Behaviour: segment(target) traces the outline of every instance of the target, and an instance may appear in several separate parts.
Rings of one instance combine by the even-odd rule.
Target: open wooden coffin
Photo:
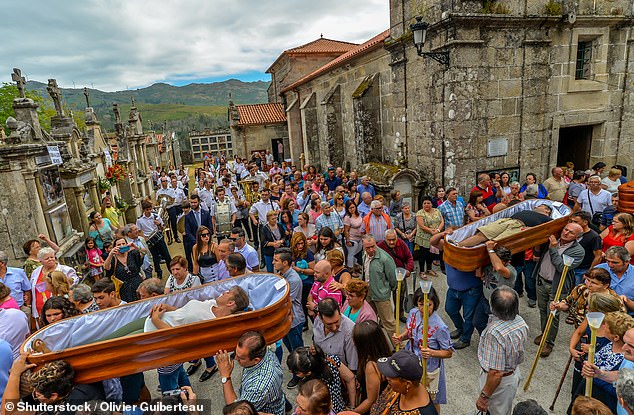
[[[618,189],[619,199],[618,208],[619,212],[634,214],[634,180],[626,183],[619,186]]]
[[[76,371],[76,383],[87,383],[127,375],[216,354],[220,350],[234,350],[239,337],[248,330],[260,330],[270,344],[280,339],[289,331],[291,323],[291,303],[288,285],[284,279],[272,274],[249,274],[243,276],[208,284],[187,290],[135,302],[112,308],[78,316],[54,323],[41,329],[29,337],[22,345],[22,350],[29,351],[35,339],[42,339],[52,352],[43,354],[31,354],[29,361],[38,365],[60,359],[68,361]],[[137,319],[148,316],[153,304],[166,303],[179,308],[191,300],[205,300],[217,297],[223,292],[238,284],[248,293],[253,311],[161,330],[133,335],[94,343],[98,339],[103,338],[125,325]]]
[[[539,245],[547,241],[551,234],[558,235],[568,222],[569,216],[572,212],[570,208],[562,203],[539,199],[525,201],[462,227],[454,232],[449,238],[458,242],[463,240],[470,236],[474,235],[479,227],[499,219],[509,217],[522,210],[530,210],[544,203],[553,206],[552,221],[523,231],[517,235],[498,241],[498,244],[509,248],[514,254]],[[459,247],[449,243],[445,239],[443,259],[446,263],[461,271],[472,271],[490,263],[489,256],[484,245],[480,245],[473,247]]]

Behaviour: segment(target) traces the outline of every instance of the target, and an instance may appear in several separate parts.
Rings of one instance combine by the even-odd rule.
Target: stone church
[[[593,1],[503,0],[484,2],[480,0],[390,0],[390,28],[359,46],[331,41],[319,48],[320,40],[301,47],[303,53],[283,53],[269,69],[272,79],[269,96],[271,101],[282,103],[286,112],[290,150],[294,161],[303,153],[308,162],[324,167],[328,163],[347,164],[350,169],[372,162],[409,168],[417,172],[424,183],[458,187],[465,192],[474,184],[478,171],[510,170],[521,176],[533,171],[543,181],[553,166],[573,161],[576,169],[586,169],[598,161],[632,167],[633,141],[630,136],[633,131],[632,32],[633,5],[628,0]],[[410,27],[418,17],[427,24],[426,40],[418,55]],[[429,52],[447,59],[430,59]]]

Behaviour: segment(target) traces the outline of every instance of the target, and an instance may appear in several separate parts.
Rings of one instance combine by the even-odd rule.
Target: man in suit
[[[193,267],[192,254],[192,249],[196,242],[196,234],[199,226],[205,226],[212,230],[213,228],[211,216],[209,211],[201,208],[200,202],[200,198],[196,193],[190,197],[191,210],[185,217],[185,233],[183,243],[186,256],[188,263],[188,268],[191,273]]]

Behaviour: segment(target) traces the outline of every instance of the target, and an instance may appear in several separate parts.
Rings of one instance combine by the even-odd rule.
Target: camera
[[[186,398],[189,398],[189,394],[188,394],[187,390],[183,389],[173,389],[175,390],[171,390],[163,392],[162,391],[162,396],[166,397],[169,396],[175,396],[180,398],[181,392],[184,392]]]

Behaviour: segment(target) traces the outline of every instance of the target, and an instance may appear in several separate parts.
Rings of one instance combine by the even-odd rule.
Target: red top
[[[410,272],[414,272],[414,262],[413,257],[406,243],[402,239],[398,238],[396,245],[393,250],[388,246],[385,240],[378,243],[377,242],[377,246],[385,251],[392,257],[395,262],[396,266],[403,268]]]
[[[497,203],[497,199],[493,189],[490,185],[486,189],[482,189],[477,185],[471,189],[470,194],[476,190],[482,192],[483,202],[487,207],[492,214],[493,209]]]
[[[634,240],[634,233],[627,238],[621,235],[615,235],[613,229],[613,224],[608,227],[609,233],[603,238],[603,242],[602,251],[605,252],[612,246],[623,246],[629,241]],[[634,258],[630,259],[630,263],[634,265]]]

